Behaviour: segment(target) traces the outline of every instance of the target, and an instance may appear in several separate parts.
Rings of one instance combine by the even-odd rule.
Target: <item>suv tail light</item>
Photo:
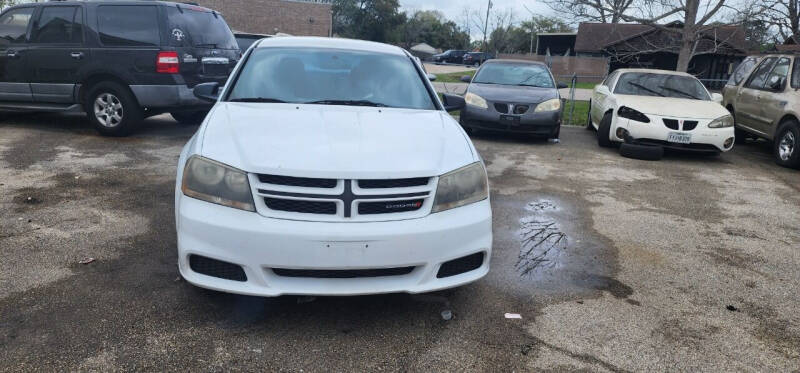
[[[175,74],[179,73],[179,69],[180,63],[178,53],[174,51],[166,51],[158,53],[156,64],[156,71],[159,73],[171,74]]]

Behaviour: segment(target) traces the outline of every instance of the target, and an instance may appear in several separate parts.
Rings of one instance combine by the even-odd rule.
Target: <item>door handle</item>
[[[8,50],[7,53],[7,57],[14,59],[19,58],[19,55],[17,51],[13,50]]]
[[[80,60],[81,59],[84,57],[84,53],[82,52],[71,52],[70,54],[71,58]]]

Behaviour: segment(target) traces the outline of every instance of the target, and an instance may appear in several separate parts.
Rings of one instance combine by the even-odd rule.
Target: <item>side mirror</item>
[[[437,78],[438,77],[434,74],[428,73],[427,76],[428,80],[432,82],[436,80]]]
[[[602,95],[606,95],[610,94],[610,91],[608,87],[604,85],[597,85],[595,89],[597,93],[604,94]]]
[[[719,93],[712,93],[711,95],[712,101],[713,101],[721,105],[723,102],[723,95]]]
[[[468,83],[470,83],[472,81],[472,77],[468,75],[463,75],[460,80],[463,82]]]
[[[446,111],[450,112],[451,111],[456,111],[461,110],[466,107],[466,103],[464,98],[460,96],[451,94],[442,94],[442,100]]]
[[[193,90],[193,94],[198,98],[205,101],[216,102],[219,98],[219,91],[220,85],[216,82],[212,82],[208,83],[204,83],[196,85]]]
[[[560,89],[562,89],[569,88],[569,87],[566,83],[560,82],[557,83],[557,88]]]

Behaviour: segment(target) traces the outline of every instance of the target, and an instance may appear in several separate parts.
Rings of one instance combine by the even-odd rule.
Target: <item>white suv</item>
[[[418,62],[404,50],[384,44],[341,39],[288,37],[262,40],[248,51],[223,89],[213,82],[195,88],[197,97],[219,100],[180,156],[176,189],[176,217],[180,274],[191,284],[226,292],[273,297],[284,294],[349,295],[396,292],[418,293],[453,287],[477,280],[488,273],[492,242],[492,229],[488,182],[483,162],[467,136],[447,111],[463,108],[463,98],[447,95],[441,102]]]

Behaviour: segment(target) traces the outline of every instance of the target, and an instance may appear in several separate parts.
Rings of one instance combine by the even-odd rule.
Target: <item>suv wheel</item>
[[[800,124],[795,121],[787,121],[780,126],[777,132],[774,143],[774,152],[776,163],[782,166],[796,168],[800,167],[800,150],[798,150],[798,143],[800,140]]]
[[[610,130],[612,119],[612,113],[609,112],[604,115],[600,123],[597,131],[597,135],[598,145],[601,147],[611,147],[614,145],[610,139]]]
[[[131,131],[142,119],[142,115],[141,110],[130,92],[126,87],[114,82],[101,82],[92,87],[88,94],[85,109],[90,119],[100,134],[107,136],[127,136]]]
[[[185,112],[173,112],[169,114],[179,123],[185,125],[196,125],[202,123],[202,122],[208,114],[208,110],[199,110],[201,111]]]

